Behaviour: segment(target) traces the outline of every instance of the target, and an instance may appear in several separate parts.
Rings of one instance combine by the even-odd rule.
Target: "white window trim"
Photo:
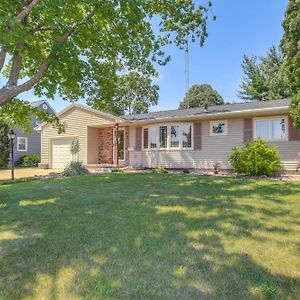
[[[24,152],[26,152],[28,149],[28,138],[26,137],[17,137],[17,151]],[[19,149],[19,141],[20,139],[24,139],[25,141],[25,149]]]
[[[228,120],[214,120],[209,122],[209,126],[210,136],[216,137],[217,136],[227,136],[228,134]],[[212,128],[213,125],[217,123],[224,123],[225,125],[225,131],[222,133],[213,133]]]
[[[113,129],[113,149],[114,147],[113,154],[113,158],[114,162],[116,159],[116,155],[118,155],[118,153],[114,153],[118,151],[115,151],[115,148],[117,144],[116,135],[116,129]],[[125,141],[125,128],[120,128],[119,127],[118,132],[123,131],[124,137],[124,159],[118,159],[119,162],[124,163],[126,160],[126,153],[125,148],[126,150]]]
[[[179,123],[173,122],[175,123],[161,123],[142,127],[142,150],[145,151],[169,151],[188,150],[186,151],[194,150],[194,132],[193,123]],[[184,148],[182,145],[182,126],[191,126],[191,147],[189,148]],[[175,125],[173,126],[179,126],[180,128],[179,133],[180,131],[179,142],[179,147],[171,147],[171,136],[170,138],[171,126]],[[165,148],[160,148],[159,145],[159,127],[162,126],[167,126],[167,147]],[[157,147],[155,148],[150,148],[150,128],[153,128],[151,127],[156,127],[157,136],[156,137],[156,141]],[[144,148],[144,129],[148,127],[148,148]]]
[[[272,116],[268,117],[264,117],[254,118],[253,121],[253,137],[254,139],[258,139],[256,129],[256,121],[263,120],[269,121],[269,122],[276,119],[285,119],[285,127],[286,131],[285,138],[283,139],[271,139],[272,126],[269,126],[269,135],[268,139],[264,139],[268,142],[283,142],[288,141],[289,131],[289,121],[287,116]]]

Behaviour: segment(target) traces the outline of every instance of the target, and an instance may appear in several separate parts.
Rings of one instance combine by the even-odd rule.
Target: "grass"
[[[188,299],[300,299],[300,184],[295,182],[282,182],[173,174],[127,174],[118,173],[85,177],[63,178],[0,185],[0,299]]]

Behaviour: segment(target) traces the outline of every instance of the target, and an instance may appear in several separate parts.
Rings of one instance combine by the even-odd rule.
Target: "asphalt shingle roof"
[[[195,115],[209,114],[230,112],[268,108],[284,107],[289,105],[290,101],[289,99],[283,99],[281,100],[274,100],[260,101],[248,102],[229,104],[218,105],[212,106],[208,106],[208,109],[205,113],[204,107],[185,109],[168,110],[166,111],[151,112],[142,114],[126,115],[121,117],[127,120],[145,120],[166,118],[179,117],[191,116]]]

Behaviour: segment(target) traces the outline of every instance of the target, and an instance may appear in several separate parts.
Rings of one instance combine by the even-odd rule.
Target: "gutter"
[[[162,121],[171,121],[176,120],[180,121],[187,120],[193,120],[197,119],[202,120],[213,119],[231,117],[246,115],[255,115],[256,113],[261,114],[265,112],[266,113],[284,113],[289,112],[289,106],[280,106],[282,107],[277,107],[257,109],[246,110],[236,111],[228,111],[213,113],[208,112],[204,112],[200,114],[191,115],[187,116],[175,116],[169,117],[153,118],[137,120],[128,120],[125,124],[133,124],[154,123]],[[121,123],[124,124],[123,122]]]

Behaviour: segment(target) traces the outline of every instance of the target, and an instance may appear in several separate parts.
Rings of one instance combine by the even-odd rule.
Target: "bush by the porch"
[[[71,161],[68,165],[64,170],[62,174],[64,176],[76,176],[89,175],[90,173],[88,169],[84,166],[82,162],[76,161]]]
[[[276,148],[268,145],[265,141],[259,139],[257,140],[245,143],[245,145],[241,147],[233,147],[233,153],[229,155],[229,161],[231,164],[234,172],[238,174],[244,174],[248,176],[256,176],[265,175],[269,176],[273,174],[282,170],[281,162],[280,161],[280,157]]]
[[[40,162],[40,156],[36,154],[32,154],[34,155],[30,155],[22,156],[17,163],[18,166],[21,167],[37,167],[39,162]]]

